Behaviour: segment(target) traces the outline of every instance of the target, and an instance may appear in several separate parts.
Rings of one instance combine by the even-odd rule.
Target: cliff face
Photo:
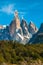
[[[16,27],[15,22],[15,20],[13,20],[10,25],[9,28],[10,33],[11,37],[15,34]]]
[[[37,33],[33,35],[34,36],[30,39],[29,43],[35,43],[33,44],[38,43],[43,43],[43,23],[42,23]]]
[[[25,20],[23,18],[21,22],[21,26],[23,33],[23,35],[26,35],[24,36],[29,35],[28,26]]]
[[[28,26],[28,29],[31,34],[35,34],[38,30],[38,29],[32,21],[31,20]]]
[[[17,32],[15,31],[20,29],[20,19],[19,21],[17,10],[15,13],[15,17],[13,21],[11,23],[9,27],[10,32],[11,36],[15,36],[13,35]]]

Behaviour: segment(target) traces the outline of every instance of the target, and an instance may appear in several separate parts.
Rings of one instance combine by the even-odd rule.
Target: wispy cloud
[[[1,6],[0,12],[3,12],[7,14],[13,14],[14,12],[14,4],[8,4],[10,5],[6,5],[2,7]]]
[[[14,4],[10,4],[8,5],[3,6],[0,8],[0,12],[7,13],[5,14],[11,15],[9,14],[14,14],[15,6]],[[23,16],[27,13],[25,12],[20,10],[19,12],[18,10],[18,14],[22,15]]]

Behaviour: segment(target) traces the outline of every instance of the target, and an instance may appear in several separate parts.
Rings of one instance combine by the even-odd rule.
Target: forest
[[[15,64],[19,64],[21,62],[25,62],[29,65],[29,63],[36,62],[34,61],[39,61],[40,60],[43,64],[43,44],[39,43],[41,44],[36,43],[38,44],[28,44],[30,43],[23,45],[25,44],[22,44],[16,41],[6,41],[2,40],[4,41],[0,41],[0,64],[4,62],[7,63]]]

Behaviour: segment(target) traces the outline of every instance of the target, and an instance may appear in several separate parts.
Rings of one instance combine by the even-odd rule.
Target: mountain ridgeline
[[[29,24],[28,25],[25,19],[23,17],[21,21],[20,20],[18,14],[17,10],[16,12],[15,10],[15,16],[14,14],[15,17],[14,18],[8,26],[7,25],[5,26],[0,25],[0,40],[11,40],[15,41],[15,40],[19,42],[24,44],[29,43],[43,43],[43,22],[41,25],[39,29],[38,31],[38,29],[31,20]]]

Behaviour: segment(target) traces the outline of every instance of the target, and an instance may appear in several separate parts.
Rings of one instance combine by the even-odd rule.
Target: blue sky
[[[21,19],[23,15],[24,19],[27,21],[28,25],[31,19],[35,25],[39,28],[41,23],[43,22],[43,0],[0,0],[0,25],[5,25],[10,24],[14,17],[14,11],[17,10],[18,10],[19,15],[20,19]]]

